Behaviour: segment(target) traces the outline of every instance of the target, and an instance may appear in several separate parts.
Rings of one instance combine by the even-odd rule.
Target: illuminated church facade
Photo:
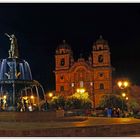
[[[76,62],[73,57],[73,52],[71,49],[70,45],[65,42],[65,41],[57,47],[55,57],[55,73],[56,91],[56,95],[61,95],[65,97],[71,95],[76,92],[78,88],[84,88],[86,92],[88,92],[90,98],[93,102],[95,106],[97,106],[102,95],[113,93],[112,92],[112,69],[110,55],[110,49],[107,41],[102,38],[102,36],[100,36],[98,40],[93,44],[92,49],[91,55],[89,56],[88,60],[83,59],[85,58],[79,58]]]

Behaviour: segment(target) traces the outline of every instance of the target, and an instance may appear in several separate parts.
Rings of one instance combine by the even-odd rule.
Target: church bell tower
[[[108,43],[106,40],[105,41],[101,35],[98,40],[94,43],[93,48],[92,57],[93,57],[92,61],[93,59],[94,76],[94,91],[97,101],[96,99],[96,104],[100,103],[99,102],[99,98],[100,99],[102,95],[107,94],[113,93],[112,92],[112,68],[110,60],[110,51]]]
[[[70,46],[65,42],[67,41],[63,40],[63,43],[59,45],[57,49],[56,48],[56,53],[55,58],[56,68],[54,69],[59,70],[64,70],[69,69],[69,68],[71,65],[73,59],[72,54],[72,52]]]
[[[58,94],[60,93],[65,95],[65,91],[68,91],[69,87],[69,81],[68,83],[69,79],[68,72],[73,63],[74,63],[73,54],[71,50],[71,47],[67,44],[65,40],[63,40],[63,43],[58,46],[56,50],[55,59],[55,71],[56,87],[56,95],[58,92]]]

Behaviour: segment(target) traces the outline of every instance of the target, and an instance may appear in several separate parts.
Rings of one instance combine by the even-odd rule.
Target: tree
[[[127,106],[125,100],[120,96],[112,95],[108,94],[110,95],[106,95],[102,96],[101,101],[100,99],[99,107],[103,109],[108,108],[119,108],[123,110],[127,110]]]
[[[87,100],[83,99],[85,100],[73,97],[69,97],[68,99],[67,97],[66,103],[67,104],[65,104],[67,109],[90,109],[92,106],[92,104],[90,100],[88,98]]]
[[[64,108],[65,104],[65,100],[63,96],[56,96],[52,97],[52,98],[50,102],[50,104],[51,108],[55,108],[56,109],[60,108]]]
[[[56,96],[52,97],[52,98],[50,102],[50,107],[54,109],[58,109],[60,106],[60,108],[71,109],[90,109],[92,106],[92,102],[89,98],[89,96],[87,92],[81,93],[83,94],[79,93],[75,92],[77,93],[75,93],[72,95],[66,98],[66,99],[62,96]]]
[[[88,92],[79,93],[77,92],[67,98],[66,103],[66,108],[73,109],[90,109],[92,106],[92,102],[89,98]]]
[[[138,112],[140,108],[140,106],[135,99],[131,99],[130,101],[129,99],[128,106],[129,110],[133,112],[134,114]]]

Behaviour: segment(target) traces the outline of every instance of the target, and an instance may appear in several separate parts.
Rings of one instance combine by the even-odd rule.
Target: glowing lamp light
[[[85,89],[83,88],[77,89],[77,92],[80,93],[84,93],[85,91]]]
[[[53,95],[53,93],[49,93],[49,97],[52,97]]]
[[[7,98],[5,94],[3,97],[5,100]]]
[[[122,97],[125,97],[127,95],[124,93],[122,93]]]
[[[123,89],[129,86],[129,82],[127,81],[118,81],[117,85],[118,85],[119,88]]]
[[[80,91],[80,89],[77,89],[78,94]]]
[[[127,100],[130,98],[126,97],[126,101]]]
[[[32,99],[35,97],[32,95],[31,98]]]
[[[85,92],[85,89],[81,89],[80,92],[83,93]]]
[[[118,83],[119,88],[120,87],[122,86],[122,82],[120,80]]]
[[[125,88],[126,87],[128,86],[128,82],[126,80],[124,83]]]

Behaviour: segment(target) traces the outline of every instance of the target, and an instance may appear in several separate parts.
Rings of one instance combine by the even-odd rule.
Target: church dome
[[[66,42],[64,39],[63,42],[59,45],[58,46],[56,50],[56,54],[61,54],[72,53],[70,45],[67,43]]]
[[[93,49],[94,51],[105,50],[109,50],[109,48],[108,41],[103,39],[104,38],[100,35],[99,39],[93,44]]]
[[[58,49],[71,49],[70,45],[67,43],[66,44],[66,40],[62,40],[64,41],[58,46]]]
[[[104,40],[101,34],[99,37],[99,39],[94,43],[97,44],[108,44],[108,41]]]

